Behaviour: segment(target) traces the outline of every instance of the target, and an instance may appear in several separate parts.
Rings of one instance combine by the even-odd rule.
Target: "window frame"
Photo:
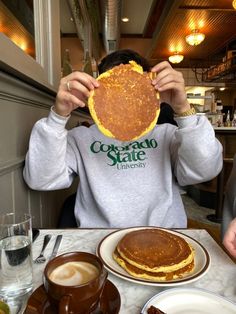
[[[56,91],[61,77],[60,27],[60,12],[59,1],[51,0],[34,0],[34,15],[35,37],[36,60],[27,54],[11,41],[7,36],[0,32],[0,67],[4,68],[4,71],[7,68],[9,72],[14,72],[14,75],[20,74],[26,77],[30,80],[51,90]]]

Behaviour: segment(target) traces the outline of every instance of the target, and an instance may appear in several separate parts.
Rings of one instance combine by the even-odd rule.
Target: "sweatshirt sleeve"
[[[38,121],[34,126],[32,130],[29,145],[29,149],[26,156],[25,165],[23,173],[25,181],[32,189],[41,190],[53,190],[65,188],[70,186],[74,178],[73,170],[68,166],[69,164],[67,158],[67,135],[68,131],[64,128],[69,118],[62,117],[58,115],[51,109],[49,116]],[[73,158],[73,150],[70,154],[72,160]]]
[[[179,184],[183,186],[193,184],[209,181],[218,175],[222,168],[223,161],[222,154],[222,146],[215,136],[215,133],[213,127],[205,116],[191,115],[193,116],[175,118],[178,125],[178,127],[175,132],[174,139],[171,145],[172,160],[174,161],[174,171]]]

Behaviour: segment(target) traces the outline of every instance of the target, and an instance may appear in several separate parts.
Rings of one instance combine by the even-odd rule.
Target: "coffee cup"
[[[47,293],[50,304],[58,314],[64,314],[68,313],[72,314],[88,314],[97,309],[99,302],[108,274],[101,261],[100,258],[93,254],[85,252],[70,252],[58,256],[47,263],[44,272],[44,286]]]

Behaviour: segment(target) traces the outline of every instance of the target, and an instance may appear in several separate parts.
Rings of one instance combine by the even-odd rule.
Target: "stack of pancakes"
[[[91,116],[101,132],[105,135],[122,141],[131,141],[143,136],[153,129],[156,124],[159,113],[160,110],[156,92],[151,82],[150,73],[144,73],[142,67],[133,61],[128,64],[122,64],[111,69],[102,74],[98,77],[99,83],[99,87],[92,91],[88,100],[88,104]]]
[[[168,281],[180,278],[185,274],[190,273],[194,267],[194,252],[190,245],[181,237],[173,233],[157,228],[148,228],[129,232],[119,241],[113,254],[113,257],[118,264],[134,277],[146,279],[154,281]]]

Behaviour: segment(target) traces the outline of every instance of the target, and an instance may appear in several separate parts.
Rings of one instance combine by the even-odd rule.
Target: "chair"
[[[76,193],[70,195],[65,201],[62,206],[58,222],[57,227],[58,228],[77,228],[78,226],[78,225],[75,218],[74,211],[76,195]]]

